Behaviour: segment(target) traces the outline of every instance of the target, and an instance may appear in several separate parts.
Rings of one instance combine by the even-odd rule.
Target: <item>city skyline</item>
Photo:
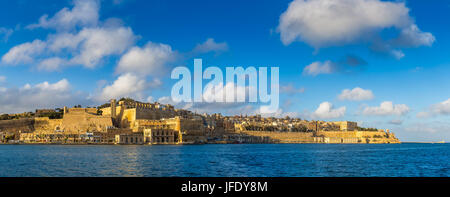
[[[196,112],[221,113],[228,115],[259,114],[258,105],[249,103],[221,104],[212,103],[196,104],[177,104],[169,99],[171,86],[178,81],[170,78],[170,71],[179,65],[193,69],[194,58],[201,58],[205,67],[214,66],[221,68],[231,66],[280,67],[280,109],[277,113],[264,115],[282,117],[286,116],[331,121],[348,120],[358,122],[361,126],[390,129],[403,141],[450,141],[449,113],[450,109],[448,54],[450,41],[446,35],[449,31],[449,25],[444,19],[450,17],[450,3],[440,1],[430,4],[420,1],[395,1],[361,0],[331,1],[323,0],[307,1],[250,1],[238,4],[232,1],[218,1],[213,5],[205,1],[185,2],[181,1],[163,2],[128,0],[88,0],[58,1],[48,0],[44,2],[1,1],[0,28],[0,113],[10,113],[32,111],[37,108],[51,108],[81,104],[85,106],[100,105],[112,98],[129,97],[142,101],[167,103]],[[328,7],[330,1],[336,9]],[[317,17],[326,12],[326,17]]]

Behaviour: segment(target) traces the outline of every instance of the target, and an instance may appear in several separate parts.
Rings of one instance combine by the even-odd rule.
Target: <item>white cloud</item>
[[[67,64],[67,61],[61,58],[57,57],[52,57],[54,58],[50,58],[42,60],[39,64],[38,67],[39,70],[53,71],[58,70],[63,66]]]
[[[365,90],[359,87],[357,87],[351,90],[349,89],[344,89],[338,97],[340,100],[359,101],[366,100],[370,100],[374,98],[374,96],[371,90]]]
[[[96,100],[101,101],[107,101],[114,98],[127,97],[138,98],[143,98],[142,91],[143,91],[148,88],[148,85],[146,81],[138,76],[135,75],[130,73],[126,73],[126,74],[121,75],[113,82],[114,83],[103,88],[100,94],[96,98]]]
[[[73,0],[74,8],[70,9],[66,7],[62,9],[58,12],[52,17],[48,19],[48,15],[43,15],[39,20],[39,24],[33,24],[28,26],[28,28],[49,28],[61,30],[71,30],[78,26],[78,27],[95,26],[97,25],[99,18],[99,14],[98,14],[100,7],[100,2],[97,0]]]
[[[435,38],[431,33],[427,32],[421,32],[417,25],[413,24],[408,27],[403,29],[402,30],[399,37],[393,42],[398,46],[409,47],[430,46],[434,43],[436,39]]]
[[[90,68],[95,67],[100,61],[100,60],[106,56],[113,55],[119,55],[126,51],[129,47],[133,45],[136,39],[136,38],[131,29],[126,27],[120,27],[118,28],[101,28],[83,29],[77,36],[81,41],[79,44],[79,53],[75,55],[71,61],[75,64],[80,64]]]
[[[393,43],[387,48],[407,46],[411,47],[430,46],[434,41],[433,34],[420,31],[420,30],[409,15],[409,11],[404,2],[392,2],[376,0],[295,0],[290,3],[288,8],[280,17],[278,29],[280,33],[282,41],[286,46],[296,41],[302,41],[317,49],[325,47],[354,43],[360,41],[367,41],[375,42],[378,37],[376,34],[382,30],[393,27],[401,32],[397,39],[398,44]],[[398,57],[401,57],[401,51],[393,49],[388,50]]]
[[[405,55],[402,51],[398,50],[392,50],[388,51],[388,54],[392,55],[394,58],[399,59],[403,58]]]
[[[407,105],[403,104],[398,104],[394,105],[391,101],[385,101],[380,104],[380,106],[372,107],[368,107],[364,108],[363,113],[365,115],[373,115],[382,116],[395,115],[399,116],[407,114],[410,110],[410,109]]]
[[[314,62],[307,66],[303,69],[303,74],[306,75],[316,76],[320,74],[329,74],[333,73],[337,70],[336,66],[333,62],[329,61],[324,61],[326,62]]]
[[[447,120],[439,121],[428,121],[416,120],[409,124],[404,125],[394,130],[397,136],[401,137],[402,141],[417,142],[436,142],[444,140],[447,142],[450,140],[450,136],[448,135],[448,131],[450,131],[450,127]]]
[[[316,110],[312,115],[315,118],[330,119],[339,118],[344,116],[346,111],[346,107],[345,106],[335,109],[332,103],[328,102],[322,102]]]
[[[29,63],[33,62],[34,58],[34,56],[40,54],[44,51],[46,47],[46,43],[40,40],[34,40],[33,42],[29,42],[18,45],[10,49],[2,58],[2,62],[14,65],[24,63]]]
[[[163,96],[165,97],[160,97],[158,100],[158,102],[164,104],[168,104],[175,105],[179,103],[180,102],[177,102],[171,99],[171,97],[167,96]]]
[[[5,82],[6,81],[6,77],[4,76],[0,76],[0,83]]]
[[[43,69],[52,70],[58,70],[64,61],[68,65],[82,65],[88,68],[93,68],[99,64],[102,60],[104,58],[111,55],[119,55],[126,51],[131,46],[135,43],[136,37],[130,28],[126,27],[104,28],[99,27],[95,28],[85,28],[76,34],[66,33],[62,33],[54,35],[50,35],[47,41],[36,40],[30,43],[25,43],[14,47],[1,58],[4,63],[14,65],[22,63],[31,63],[35,61],[39,61],[39,67]],[[66,59],[66,56],[70,56],[70,59]]]
[[[417,117],[422,118],[426,118],[439,115],[450,115],[450,99],[449,99],[442,102],[430,106],[428,110],[424,112],[419,112],[417,115]]]
[[[223,52],[228,50],[228,44],[225,42],[219,43],[215,42],[213,38],[209,38],[203,43],[199,44],[195,47],[193,51],[195,52],[202,53],[214,52],[218,53]]]
[[[146,102],[150,103],[154,102],[154,97],[150,96],[148,96],[146,100]]]
[[[433,105],[431,108],[432,113],[437,114],[446,115],[450,115],[450,99],[447,100],[437,104]]]
[[[70,89],[70,85],[68,81],[69,80],[63,79],[53,84],[51,84],[48,82],[47,81],[36,85],[32,88],[40,89],[41,90],[56,91],[60,91],[62,92],[67,91]],[[28,84],[27,83],[24,87],[24,89],[30,89],[31,86]]]
[[[27,64],[36,62],[39,69],[46,70],[59,70],[61,66],[74,65],[81,65],[88,68],[93,68],[97,66],[107,57],[113,55],[121,55],[133,45],[138,38],[129,27],[126,27],[117,22],[110,22],[117,20],[111,19],[107,19],[103,25],[98,22],[99,1],[79,0],[75,0],[73,10],[65,8],[60,11],[52,18],[48,20],[44,17],[39,24],[29,26],[31,27],[60,28],[65,31],[58,31],[57,33],[48,35],[46,40],[37,40],[18,45],[10,49],[2,58],[2,62],[10,65]],[[75,26],[80,27],[80,30],[74,29]]]
[[[169,62],[175,59],[175,53],[169,45],[153,43],[150,42],[142,48],[138,47],[131,48],[126,54],[124,54],[121,58],[116,69],[116,73],[131,72],[143,75],[154,75],[161,74],[162,71],[166,70],[165,66]]]
[[[90,101],[85,99],[84,95],[77,93],[73,93],[71,90],[71,86],[68,80],[63,79],[58,82],[52,83],[46,81],[35,85],[30,84],[26,84],[20,88],[12,88],[4,89],[0,98],[0,111],[3,113],[16,113],[28,111],[33,111],[39,108],[52,108],[61,107],[65,105],[85,104]]]

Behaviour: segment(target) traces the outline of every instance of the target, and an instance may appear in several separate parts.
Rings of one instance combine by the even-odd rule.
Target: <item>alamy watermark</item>
[[[279,67],[270,67],[270,86],[268,79],[268,67],[260,67],[257,69],[251,66],[244,69],[243,67],[226,67],[225,82],[222,70],[218,67],[208,67],[203,71],[202,59],[194,59],[194,72],[193,76],[187,67],[177,67],[172,70],[171,79],[178,79],[179,81],[173,85],[171,93],[172,100],[176,102],[194,102],[198,103],[205,102],[211,103],[212,102],[223,103],[221,102],[231,103],[238,102],[261,103],[260,112],[265,113],[276,113],[279,107]],[[210,80],[203,88],[203,79]],[[192,89],[192,82],[193,84],[193,92]]]

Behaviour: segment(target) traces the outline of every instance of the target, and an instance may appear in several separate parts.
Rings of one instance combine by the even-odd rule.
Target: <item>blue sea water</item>
[[[402,144],[253,144],[203,145],[167,146],[128,146],[64,145],[0,145],[0,177],[72,177],[77,176],[98,177],[124,176],[167,177],[177,176],[186,177],[208,176],[219,177],[245,177],[249,176],[276,177],[374,177],[382,176],[395,177],[450,177],[450,144],[434,144],[404,143]]]

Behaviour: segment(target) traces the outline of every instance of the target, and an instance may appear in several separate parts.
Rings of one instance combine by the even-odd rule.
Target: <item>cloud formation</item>
[[[307,66],[303,69],[303,75],[318,76],[316,75],[325,74],[329,74],[333,73],[337,71],[337,67],[336,64],[330,61],[321,62],[317,61],[316,61]]]
[[[96,100],[103,102],[107,101],[114,98],[129,97],[139,99],[143,99],[142,91],[148,88],[147,82],[142,78],[130,73],[125,74],[121,75],[110,85],[105,86],[101,91],[100,95],[96,96]]]
[[[440,115],[450,115],[450,99],[444,101],[430,106],[428,110],[423,112],[419,112],[417,115],[417,117],[422,118],[427,118]]]
[[[40,17],[39,22],[35,24],[28,25],[27,27],[31,29],[38,28],[42,28],[62,30],[66,31],[76,29],[74,28],[79,27],[96,26],[99,21],[99,14],[100,4],[99,0],[74,0],[72,9],[66,7],[57,12],[54,16],[50,18],[47,14]]]
[[[106,81],[91,96],[95,101],[103,102],[112,98],[131,97],[138,99],[144,98],[144,92],[153,87],[159,87],[162,83],[159,78],[147,79],[148,76],[160,76],[169,62],[176,58],[176,54],[169,45],[149,42],[144,47],[134,46],[139,36],[135,35],[131,28],[124,25],[120,19],[110,18],[103,21],[99,21],[100,0],[73,0],[73,8],[64,8],[51,17],[45,15],[40,18],[38,23],[26,27],[30,29],[40,28],[56,30],[56,32],[48,34],[45,40],[37,39],[31,42],[26,42],[13,47],[2,57],[2,63],[11,65],[29,64],[35,66],[40,70],[51,71],[60,70],[68,66],[81,66],[92,69],[101,65],[111,57],[120,57],[116,69],[117,79],[108,86]],[[198,49],[218,51],[223,50],[223,44],[215,42],[210,38]]]
[[[30,28],[45,28],[57,30],[57,33],[48,35],[46,40],[41,40],[37,39],[31,42],[26,42],[13,47],[2,57],[2,62],[9,65],[28,64],[36,62],[39,69],[51,71],[60,69],[64,66],[73,65],[80,65],[89,68],[95,68],[107,57],[114,55],[121,55],[133,45],[137,39],[130,27],[126,27],[119,23],[108,20],[104,23],[98,22],[99,1],[95,0],[74,0],[74,6],[71,10],[64,8],[58,12],[55,16],[49,19],[45,15],[41,18],[39,23],[28,26]]]
[[[363,110],[363,114],[366,115],[385,116],[394,115],[401,116],[407,114],[410,110],[410,109],[407,105],[403,104],[395,104],[395,105],[390,101],[385,101],[380,104],[380,106],[372,107],[365,107]]]
[[[330,119],[339,118],[344,116],[346,111],[346,107],[345,106],[338,108],[334,108],[333,104],[329,102],[324,102],[319,105],[319,106],[314,112],[312,115],[313,118]]]
[[[72,92],[70,82],[66,79],[62,79],[54,83],[51,83],[46,81],[35,85],[27,84],[20,88],[6,88],[0,89],[1,94],[0,101],[0,111],[3,113],[16,113],[28,111],[33,111],[40,108],[53,108],[60,107],[66,105],[86,104],[88,101],[84,95],[80,93]]]
[[[316,75],[325,74],[342,73],[346,74],[359,72],[364,70],[367,63],[365,60],[357,56],[350,54],[348,54],[339,60],[335,61],[328,60],[323,62],[319,61],[314,62],[309,65],[305,66],[303,70],[303,75],[318,76]]]
[[[351,90],[349,89],[344,89],[338,97],[338,99],[343,100],[355,101],[370,100],[374,98],[374,96],[371,90],[366,90],[359,87],[357,87]]]
[[[205,53],[212,52],[219,53],[227,51],[229,48],[227,43],[225,42],[217,43],[213,38],[209,38],[204,42],[202,43],[197,45],[193,50],[194,52],[199,53]]]
[[[40,40],[34,40],[33,42],[29,42],[18,45],[10,49],[6,54],[2,56],[2,62],[8,64],[16,65],[19,64],[32,63],[34,59],[34,56],[43,53],[46,47],[46,43]]]
[[[391,41],[383,42],[384,49],[390,52],[396,53],[397,57],[400,57],[402,52],[395,48],[406,47],[430,46],[436,40],[431,33],[421,31],[410,16],[409,11],[404,2],[391,2],[376,0],[342,0],[338,1],[332,0],[295,0],[289,4],[288,9],[280,16],[278,30],[280,34],[283,44],[288,45],[296,41],[304,42],[317,49],[325,47],[349,44],[361,41],[375,42],[379,38],[378,34],[381,30],[389,28],[394,28],[400,31],[399,36]]]
[[[117,73],[121,73],[130,72],[141,75],[156,75],[161,74],[164,70],[168,70],[165,67],[168,63],[174,60],[176,55],[170,46],[165,44],[160,44],[149,42],[142,48],[137,46],[132,48],[121,57],[116,70]]]

